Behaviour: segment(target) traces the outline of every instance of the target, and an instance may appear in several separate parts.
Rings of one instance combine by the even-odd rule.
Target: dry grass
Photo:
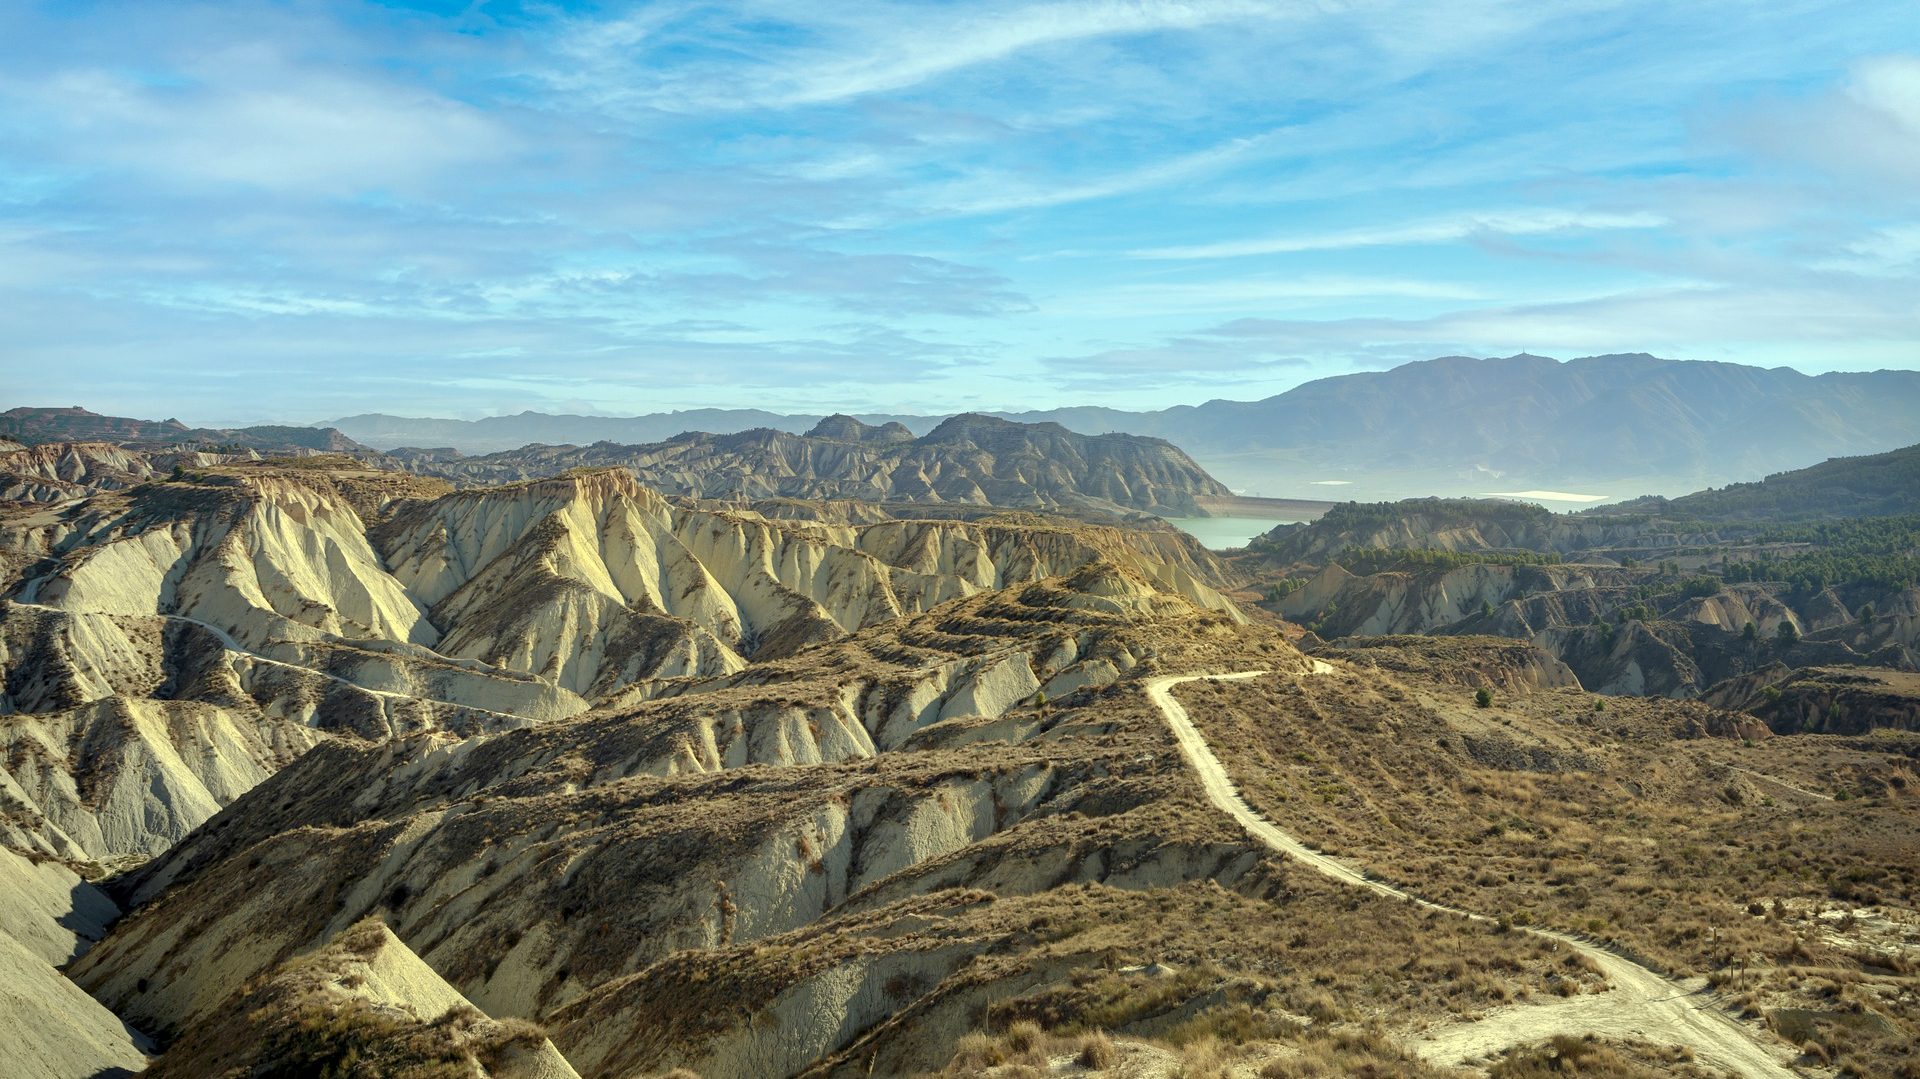
[[[1377,1030],[1314,1031],[1288,1047],[1292,1052],[1265,1065],[1260,1072],[1261,1079],[1335,1079],[1340,1076],[1361,1079],[1446,1079],[1458,1073],[1432,1067],[1410,1056]]]
[[[1211,1076],[1285,1052],[1279,1075],[1443,1075],[1418,1065],[1372,1024],[1382,1014],[1410,1022],[1485,1010],[1512,999],[1543,997],[1570,980],[1594,990],[1602,984],[1570,950],[1341,888],[1305,873],[1287,871],[1275,897],[1261,901],[1202,884],[1144,894],[1088,890],[1076,932],[1044,950],[1049,955],[1078,952],[1091,960],[1064,979],[992,1002],[983,1016],[984,1028],[959,1047],[945,1074],[969,1074],[981,1067],[1041,1066],[1040,1054],[1018,1052],[1036,1029],[1046,1034],[1054,1058],[1077,1037],[1144,1039],[1178,1058],[1178,1075]],[[995,971],[1012,978],[1018,965]]]
[[[1102,1033],[1069,1036],[1012,1028],[999,1035],[976,1032],[962,1037],[951,1060],[936,1074],[943,1077],[985,1075],[1004,1079],[1085,1071],[1102,1072],[1126,1064],[1126,1074],[1164,1075],[1171,1079],[1226,1079],[1255,1073],[1265,1079],[1450,1079],[1459,1073],[1431,1067],[1412,1056],[1377,1029],[1353,1027],[1337,1031],[1311,1030],[1296,1026],[1289,1032],[1257,1042],[1239,1042],[1206,1035],[1182,1042],[1129,1036],[1116,1040]]]
[[[1041,1067],[1042,1058],[1104,1053],[1099,1038],[1150,1036],[1201,1064],[1210,1045],[1233,1052],[1329,1026],[1355,1026],[1383,1014],[1432,1021],[1522,997],[1545,997],[1565,971],[1566,950],[1552,944],[1346,889],[1277,865],[1244,880],[1257,894],[1243,894],[1206,882],[1143,892],[1075,884],[1024,897],[943,891],[744,946],[679,955],[595,992],[549,1017],[564,1052],[574,1035],[616,1023],[644,1032],[620,1057],[595,1066],[637,1071],[689,1059],[808,978],[905,954],[922,955],[923,982],[907,991],[888,1020],[820,1064],[821,1073],[880,1059],[881,1071],[940,1066],[941,1060],[894,1056],[894,1046],[913,1046],[916,1031],[945,1024],[948,1004],[984,991],[991,1002],[976,1016],[982,1033],[953,1048],[953,1074],[1001,1066]]]
[[[1730,994],[1734,1007],[1756,1017],[1780,1008],[1864,1010],[1889,1025],[1885,1040],[1872,1024],[1828,1023],[1821,1044],[1829,1059],[1854,1054],[1860,1075],[1895,1074],[1891,1040],[1920,1038],[1920,984],[1912,976],[1920,946],[1871,953],[1836,941],[1832,922],[1815,917],[1821,909],[1878,903],[1909,914],[1920,907],[1920,804],[1911,795],[1920,738],[1910,734],[1851,739],[1808,735],[1755,742],[1678,737],[1709,710],[1699,703],[1617,698],[1596,712],[1588,695],[1560,690],[1504,697],[1495,709],[1477,710],[1463,685],[1342,673],[1303,681],[1187,685],[1179,693],[1254,806],[1309,842],[1432,899],[1505,919],[1591,934],[1676,975],[1742,976]],[[1814,970],[1838,970],[1864,978],[1849,1003],[1820,999],[1808,977]],[[1795,791],[1847,790],[1867,795],[1829,801]]]
[[[1558,1079],[1563,1076],[1584,1079],[1713,1079],[1715,1072],[1695,1066],[1687,1050],[1639,1043],[1621,1044],[1604,1042],[1592,1036],[1578,1037],[1564,1034],[1537,1045],[1518,1047],[1500,1056],[1488,1070],[1489,1079]]]

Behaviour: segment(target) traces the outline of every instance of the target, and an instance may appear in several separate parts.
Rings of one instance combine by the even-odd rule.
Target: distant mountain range
[[[1365,501],[1416,494],[1473,495],[1536,491],[1679,495],[1832,458],[1869,455],[1920,442],[1920,371],[1806,374],[1725,363],[1665,360],[1642,354],[1598,356],[1564,361],[1523,354],[1494,360],[1450,357],[1318,380],[1258,402],[1219,401],[1143,413],[1090,407],[986,415],[1083,435],[1124,434],[1167,440],[1237,492],[1267,495],[1333,494]],[[341,418],[324,427],[190,428],[177,420],[147,421],[101,416],[76,408],[16,408],[0,415],[0,438],[25,443],[86,440],[216,447],[265,453],[390,451],[413,467],[498,479],[522,470],[545,475],[545,460],[605,465],[635,457],[633,447],[676,446],[656,454],[662,487],[710,490],[765,467],[787,487],[817,498],[837,484],[887,487],[893,480],[871,476],[815,487],[787,464],[796,451],[770,435],[838,438],[815,431],[827,416],[709,408],[622,418],[525,413],[479,420],[417,419],[371,414]],[[902,442],[933,433],[947,417],[871,414],[833,419]],[[698,457],[707,470],[698,484],[666,475]],[[453,464],[460,455],[518,453],[489,463]],[[759,449],[714,440],[758,431]],[[1137,508],[1142,498],[1115,500]],[[884,454],[867,444],[864,457]]]
[[[1237,488],[1256,484],[1264,494],[1305,493],[1298,485],[1331,477],[1401,474],[1414,486],[1456,491],[1493,486],[1611,484],[1640,480],[1674,495],[1836,456],[1868,454],[1920,441],[1920,371],[1809,374],[1786,368],[1765,369],[1729,363],[1667,360],[1643,354],[1594,356],[1564,361],[1524,354],[1502,358],[1445,357],[1395,368],[1320,379],[1258,402],[1217,401],[1148,412],[1089,407],[991,414],[1023,422],[1050,422],[1087,435],[1112,432],[1161,437],[1183,448]],[[364,415],[330,421],[346,435],[375,447],[448,446],[470,453],[513,449],[530,443],[653,442],[693,430],[724,434],[755,428],[805,432],[823,417],[752,410],[709,409],[623,418],[524,414],[471,421]],[[939,425],[941,416],[859,415],[864,424],[898,423],[917,436]]]
[[[399,449],[380,462],[469,485],[488,485],[549,476],[579,468],[625,467],[647,486],[663,492],[710,498],[853,499],[872,502],[924,502],[1074,510],[1105,514],[1145,511],[1177,516],[1199,515],[1196,499],[1226,497],[1230,492],[1182,451],[1161,439],[1121,434],[1085,436],[1051,423],[1025,424],[977,414],[952,416],[918,439],[903,424],[869,425],[847,416],[826,417],[803,436],[766,428],[724,434],[690,433],[643,445],[600,442],[585,446],[531,446],[472,458],[443,450]]]
[[[757,429],[770,429],[795,434],[807,432],[828,418],[821,414],[776,413],[758,409],[698,409],[624,417],[551,414],[531,411],[476,420],[404,417],[377,413],[355,415],[327,422],[328,426],[355,432],[353,438],[379,449],[452,449],[464,454],[489,454],[531,446],[582,446],[598,442],[634,445],[662,442],[689,433],[734,434]],[[928,433],[942,421],[943,416],[861,414],[849,418],[868,426],[900,425],[911,438]]]
[[[273,453],[307,451],[330,452],[364,452],[370,449],[330,427],[263,425],[232,429],[192,428],[174,418],[157,421],[102,415],[74,406],[70,407],[15,407],[0,414],[0,439],[30,446],[56,442],[103,442],[173,446],[190,444]]]

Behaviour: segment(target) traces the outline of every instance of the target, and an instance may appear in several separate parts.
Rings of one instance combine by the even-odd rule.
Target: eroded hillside
[[[1262,607],[1327,639],[1406,634],[1490,634],[1532,641],[1567,665],[1587,689],[1610,694],[1694,697],[1771,670],[1775,690],[1793,670],[1846,665],[1908,671],[1920,668],[1920,515],[1871,515],[1886,506],[1907,506],[1914,496],[1897,485],[1913,454],[1846,460],[1666,503],[1673,516],[1613,508],[1559,516],[1535,506],[1484,500],[1415,499],[1394,503],[1338,506],[1312,525],[1281,527],[1235,558],[1242,573],[1255,580]],[[1865,515],[1799,522],[1797,516],[1826,514],[1837,493],[1857,492],[1852,504]],[[1753,516],[1695,517],[1682,509],[1746,506]]]
[[[487,1016],[532,1022],[581,1075],[909,1074],[963,1060],[1009,1060],[1092,1033],[1116,1040],[1115,1059],[1312,1069],[1330,1060],[1396,1074],[1442,1074],[1484,1052],[1548,1059],[1530,1044],[1566,1030],[1559,1015],[1601,1016],[1639,1034],[1592,1051],[1670,1076],[1733,1045],[1784,1070],[1793,1053],[1768,1028],[1802,1014],[1832,1052],[1890,1061],[1893,1042],[1837,1018],[1853,1000],[1898,1031],[1914,1022],[1911,988],[1871,974],[1911,949],[1896,927],[1875,959],[1822,935],[1841,866],[1870,871],[1843,902],[1901,926],[1912,910],[1911,748],[1802,736],[1821,764],[1703,705],[1649,701],[1618,715],[1497,648],[1350,656],[1317,668],[1273,631],[1199,608],[1110,563],[978,595],[655,694],[629,690],[576,717],[468,738],[427,731],[375,745],[323,744],[112,888],[134,911],[73,967],[73,978],[142,1030],[199,1055],[208,1026],[240,1011],[234,987],[270,993],[290,963],[376,917],[453,991]],[[1230,670],[1264,672],[1246,681],[1181,687],[1177,693],[1257,810],[1367,870],[1486,919],[1422,908],[1323,876],[1259,842],[1209,800],[1144,687],[1158,674]],[[1679,977],[1725,970],[1729,956],[1697,927],[1736,922],[1748,1022],[1704,1042],[1689,1028],[1645,1027],[1647,992],[1561,940],[1511,931],[1527,923],[1606,938]],[[1658,860],[1697,843],[1718,844],[1698,884],[1663,871]],[[1795,971],[1809,966],[1865,976],[1836,1000]],[[1808,847],[1779,848],[1758,838],[1789,818],[1820,831]],[[1470,687],[1487,670],[1511,671],[1494,710],[1475,708]],[[1840,802],[1805,793],[1839,782],[1875,792]],[[1635,966],[1663,998],[1693,989]],[[1475,1015],[1506,1017],[1467,1040]]]
[[[928,609],[946,600],[1056,575],[1104,558],[1208,609],[1232,610],[1205,582],[1219,575],[1210,555],[1174,532],[1140,533],[1034,518],[840,524],[674,505],[615,471],[450,494],[443,482],[371,470],[340,458],[217,466],[57,506],[15,506],[1,536],[12,573],[0,628],[0,657],[5,659],[7,826],[12,843],[66,858],[106,860],[154,854],[323,737],[379,741],[427,729],[467,734],[555,721],[613,693],[666,694],[677,679],[713,676]]]
[[[5,616],[8,845],[27,868],[0,877],[16,915],[0,933],[37,951],[15,980],[33,987],[38,1049],[76,1076],[155,1053],[155,1075],[215,1074],[296,1060],[316,1071],[349,1060],[502,1076],[970,1074],[1008,1066],[1134,1073],[1524,1075],[1571,1053],[1631,1076],[1889,1069],[1917,1017],[1911,736],[1771,735],[1759,712],[1653,699],[1595,707],[1567,666],[1527,642],[1474,637],[1350,639],[1311,658],[1219,596],[1227,571],[1183,537],[1023,514],[896,520],[876,504],[772,503],[759,512],[668,501],[612,471],[453,493],[405,476],[313,462],[225,466],[8,517],[15,569]],[[1884,692],[1829,679],[1780,698],[1780,709],[1814,707],[1821,694]]]

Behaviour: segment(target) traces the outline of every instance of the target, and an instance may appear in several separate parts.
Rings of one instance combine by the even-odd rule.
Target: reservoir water
[[[1212,551],[1244,546],[1254,537],[1260,535],[1285,522],[1276,519],[1216,516],[1201,518],[1166,518],[1167,522],[1196,537],[1203,546]]]

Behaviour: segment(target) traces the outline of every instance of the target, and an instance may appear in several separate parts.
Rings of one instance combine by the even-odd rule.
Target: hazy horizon
[[[18,4],[0,13],[0,362],[13,400],[200,423],[309,422],[366,412],[469,418],[532,411],[627,415],[705,407],[936,414],[1095,405],[1132,409],[1267,397],[1310,379],[1450,354],[1630,352],[1821,371],[1920,367],[1920,24],[1906,4],[1515,4],[1164,2],[806,5],[744,4]]]
[[[1217,396],[1198,401],[1130,408],[1070,400],[1054,405],[991,406],[983,405],[945,411],[917,411],[905,408],[861,407],[782,408],[777,404],[715,405],[696,404],[640,411],[597,408],[583,402],[571,409],[522,407],[511,411],[431,412],[398,412],[380,408],[309,418],[261,418],[252,412],[214,418],[195,414],[126,414],[126,418],[153,421],[175,420],[192,428],[225,429],[267,425],[322,427],[344,419],[381,415],[402,419],[469,422],[533,415],[608,420],[715,411],[757,411],[792,417],[822,417],[841,415],[872,418],[895,417],[924,420],[941,419],[968,412],[996,415],[1015,415],[1087,407],[1104,407],[1134,413],[1153,413],[1173,407],[1221,402],[1252,402],[1260,399]],[[98,414],[121,415],[94,407],[86,401],[16,400],[0,400],[0,407],[56,408],[79,407]],[[1879,368],[1848,372],[1809,372],[1788,363],[1760,369],[1790,370],[1813,377],[1823,374],[1870,373],[1908,368]],[[1369,371],[1353,371],[1303,380],[1264,396],[1274,398],[1310,382]],[[1498,360],[1515,357],[1452,357],[1405,361],[1372,373],[1442,359]],[[1588,357],[1537,357],[1563,364],[1573,360],[1608,358],[1635,354],[1619,353]],[[1692,361],[1671,357],[1654,357],[1675,362],[1732,363],[1737,361]]]

